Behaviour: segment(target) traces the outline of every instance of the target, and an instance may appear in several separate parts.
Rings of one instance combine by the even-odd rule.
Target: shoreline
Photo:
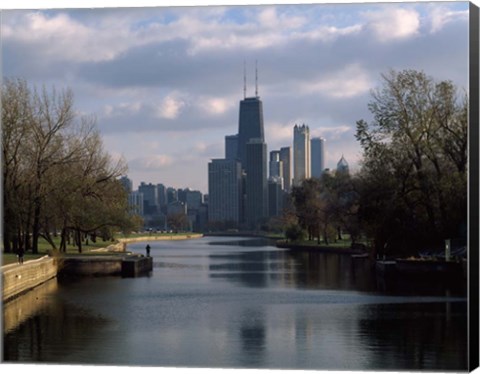
[[[288,243],[284,241],[276,241],[276,247],[284,249],[289,249],[293,251],[312,251],[326,253],[332,253],[348,255],[362,255],[368,253],[361,249],[342,247],[325,246],[309,245],[298,244],[292,243]]]
[[[83,254],[79,254],[63,256],[44,256],[38,259],[27,261],[23,264],[10,264],[1,266],[3,288],[2,293],[2,299],[4,304],[30,292],[51,279],[57,278],[67,264],[75,275],[88,276],[117,275],[136,276],[147,271],[151,271],[152,263],[151,259],[139,254],[130,253],[126,250],[127,244],[148,241],[186,240],[204,237],[201,233],[180,235],[145,236],[134,238],[120,238],[117,242],[106,247],[92,250]],[[88,253],[101,253],[103,252],[116,252],[95,256],[89,256]]]

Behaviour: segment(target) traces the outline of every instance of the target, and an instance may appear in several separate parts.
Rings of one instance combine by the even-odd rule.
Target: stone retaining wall
[[[181,240],[194,239],[203,237],[203,234],[186,234],[184,235],[163,235],[157,236],[153,235],[133,238],[126,238],[118,239],[118,243],[110,245],[104,248],[96,249],[92,250],[92,252],[125,252],[126,250],[127,244],[132,243],[154,241],[160,241]]]
[[[3,323],[4,335],[13,330],[30,317],[36,314],[40,310],[47,305],[47,301],[46,296],[55,292],[58,288],[57,280],[53,278],[19,297],[13,299],[4,305],[3,310]]]
[[[24,293],[57,276],[59,269],[59,260],[46,256],[39,259],[27,261],[23,265],[13,264],[2,266],[3,302],[7,302]],[[63,271],[71,274],[86,275],[115,275],[122,274],[122,262],[125,258],[114,258],[116,257],[103,258],[99,257],[93,258],[84,257],[79,259],[63,259],[60,268],[64,267]],[[132,238],[120,239],[118,243],[109,246],[95,251],[105,251],[126,252],[126,247],[128,243],[149,241],[166,240],[181,240],[199,238],[203,236],[202,234],[185,234],[187,235],[155,236],[148,236],[137,238]],[[145,259],[141,260],[137,259],[137,261],[123,266],[128,274],[128,276],[133,276],[152,269],[152,263],[151,259]]]
[[[26,262],[22,265],[14,264],[3,266],[2,269],[3,302],[9,301],[19,295],[26,292],[47,281],[55,277],[56,277],[58,268],[57,259],[46,256],[39,259]]]
[[[127,238],[119,239],[120,244],[121,243],[125,243],[125,244],[138,242],[159,241],[164,241],[169,240],[167,241],[176,240],[181,240],[194,239],[203,237],[203,234],[186,234],[184,235],[162,235],[158,236],[152,235],[142,237],[134,238]]]

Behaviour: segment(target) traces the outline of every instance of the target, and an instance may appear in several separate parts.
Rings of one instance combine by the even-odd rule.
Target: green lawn
[[[43,238],[39,238],[39,246],[38,254],[33,254],[30,252],[25,253],[24,257],[24,261],[36,259],[51,253],[53,249],[51,245]],[[106,248],[108,245],[115,244],[110,241],[104,241],[100,239],[97,239],[96,243],[89,241],[89,245],[82,245],[82,254],[97,254],[93,252],[89,253],[92,249]],[[16,254],[8,253],[2,253],[2,265],[7,265],[12,263],[16,263],[18,259]],[[67,245],[67,254],[78,254],[78,248],[73,245]],[[60,244],[60,239],[61,238],[57,237],[52,239],[58,248]],[[105,252],[101,253],[105,255]]]
[[[181,236],[195,234],[197,233],[187,232],[170,233],[152,232],[144,232],[142,233],[133,233],[125,235],[121,234],[117,234],[116,237],[118,239],[128,239],[144,237],[151,237],[155,236],[159,237],[163,236],[167,237],[174,236]]]
[[[96,244],[89,240],[89,245],[82,244],[82,255],[104,255],[106,252],[89,252],[94,249],[104,248],[116,242],[104,241],[99,238],[97,238]],[[164,236],[168,237],[192,234],[189,232],[169,233],[151,232],[153,233],[145,232],[143,233],[134,233],[126,235],[120,234],[115,235],[116,239],[133,238],[156,236]],[[24,260],[25,261],[36,259],[51,253],[52,251],[52,246],[43,238],[39,238],[39,253],[35,255],[29,252],[25,253]],[[6,253],[2,253],[2,265],[8,265],[6,264],[16,263],[18,259],[16,254]],[[67,245],[67,254],[79,254],[77,246],[71,245]],[[60,237],[54,237],[53,240],[58,249],[60,243]]]

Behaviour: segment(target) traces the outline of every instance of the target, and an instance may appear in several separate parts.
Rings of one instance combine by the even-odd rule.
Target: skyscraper
[[[166,200],[167,205],[173,202],[178,200],[178,196],[177,191],[176,189],[172,187],[168,187],[166,190],[166,196],[167,202]]]
[[[283,187],[284,191],[290,191],[292,182],[292,156],[291,147],[282,147],[280,150],[280,159],[282,163],[283,177]]]
[[[144,214],[148,215],[152,214],[156,214],[158,210],[158,195],[157,186],[150,183],[146,184],[146,183],[142,181],[138,189],[139,193],[143,194],[144,204]]]
[[[134,214],[142,216],[144,215],[144,199],[143,194],[137,191],[131,191],[128,195],[128,201],[131,215],[132,214]]]
[[[285,192],[282,189],[282,182],[281,178],[277,177],[270,177],[268,181],[268,207],[269,217],[275,217],[281,215],[283,208],[283,201]]]
[[[348,163],[342,153],[342,156],[340,160],[338,161],[337,166],[337,173],[340,173],[349,174],[349,167]]]
[[[276,150],[270,152],[269,171],[269,177],[278,177],[281,181],[283,178],[283,163],[280,159],[280,151]]]
[[[167,202],[166,193],[166,187],[162,184],[157,184],[157,189],[158,205],[160,210],[164,210],[166,213],[166,206]]]
[[[243,195],[242,186],[242,176],[241,165],[237,160],[219,159],[213,159],[208,165],[208,200],[209,198],[208,210],[209,222],[232,222],[239,223],[242,209],[241,200]]]
[[[322,174],[325,169],[325,139],[320,137],[316,137],[311,139],[311,176],[316,178],[320,178]]]
[[[310,138],[309,127],[304,124],[301,126],[294,125],[294,133],[293,148],[294,152],[293,157],[294,185],[299,185],[305,179],[309,179],[311,175],[310,156],[311,158],[310,149]]]
[[[131,193],[133,190],[133,184],[131,179],[130,179],[126,176],[122,176],[119,180],[122,185],[127,193]]]
[[[267,184],[267,149],[266,145],[262,139],[250,139],[246,146],[246,162],[245,166],[246,180],[246,195],[245,218],[247,225],[251,228],[255,228],[268,215]]]
[[[225,136],[225,159],[235,159],[237,158],[238,148],[238,134],[234,134],[236,135],[229,135]]]
[[[252,98],[246,98],[240,101],[239,120],[238,145],[237,156],[241,163],[243,168],[246,163],[246,146],[250,139],[260,139],[264,141],[263,107],[259,97],[254,97]]]
[[[243,203],[244,221],[251,227],[256,227],[261,220],[266,217],[268,213],[267,188],[267,154],[264,136],[263,109],[262,103],[258,95],[258,76],[256,70],[255,79],[255,97],[246,98],[246,76],[244,73],[244,99],[240,101],[239,116],[237,159],[240,161],[241,167],[244,172],[244,184],[245,194],[242,199]]]

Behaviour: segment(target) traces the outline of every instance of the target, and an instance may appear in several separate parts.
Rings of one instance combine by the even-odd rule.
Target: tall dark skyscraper
[[[225,136],[225,159],[214,159],[209,165],[209,222],[234,222],[245,224],[251,228],[256,228],[268,216],[267,149],[264,136],[263,109],[262,103],[258,95],[257,72],[255,78],[255,97],[246,97],[246,75],[244,75],[244,99],[240,100],[238,134]]]
[[[243,168],[245,168],[246,162],[246,146],[250,139],[261,139],[264,143],[264,134],[263,111],[262,101],[257,96],[252,98],[246,98],[240,101],[239,120],[238,145],[237,154]]]
[[[268,216],[268,207],[267,164],[267,149],[266,145],[262,139],[250,139],[246,146],[246,162],[245,166],[246,178],[246,196],[245,217],[247,225],[251,228],[255,228],[262,220]]]
[[[322,174],[325,169],[325,139],[318,137],[311,139],[311,177],[320,178]]]
[[[238,147],[238,134],[234,134],[236,135],[229,135],[225,136],[225,159],[237,159]]]
[[[208,165],[209,196],[208,213],[210,222],[230,222],[239,223],[241,218],[242,185],[241,172],[241,166],[238,161],[230,159],[213,159]]]
[[[292,154],[291,147],[282,147],[280,150],[280,159],[282,163],[283,175],[283,186],[285,191],[289,192],[291,188],[292,182],[292,175],[293,177],[292,168]]]
[[[158,197],[157,186],[150,183],[146,184],[145,182],[141,182],[140,186],[138,188],[139,193],[143,194],[144,204],[144,214],[153,214],[157,213],[158,209]]]

